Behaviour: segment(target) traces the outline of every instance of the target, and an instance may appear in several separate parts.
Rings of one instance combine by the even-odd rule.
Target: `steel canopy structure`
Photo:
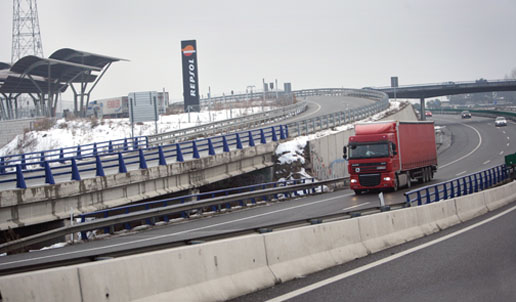
[[[5,102],[0,100],[0,119],[9,119],[16,118],[18,110],[17,98],[22,94],[29,94],[33,101],[38,115],[43,114],[49,116],[55,116],[58,96],[70,86],[74,93],[74,114],[85,114],[90,93],[112,63],[118,61],[127,60],[80,51],[67,48],[56,50],[49,58],[42,58],[32,55],[21,58],[11,66],[6,63],[0,63],[0,94],[5,98]],[[76,100],[81,97],[81,103],[79,108]],[[93,83],[87,92],[88,83]],[[84,99],[86,95],[86,106],[84,106]],[[74,84],[80,87],[75,89]]]

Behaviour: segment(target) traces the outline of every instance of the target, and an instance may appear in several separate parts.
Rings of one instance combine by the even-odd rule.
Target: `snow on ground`
[[[89,119],[79,119],[68,121],[64,119],[59,119],[51,129],[44,131],[31,131],[17,136],[9,143],[0,149],[0,156],[56,149],[67,147],[119,139],[130,137],[132,132],[130,123],[128,118],[121,118],[119,119],[106,119],[98,121],[97,125]],[[175,130],[196,126],[214,121],[218,121],[258,113],[262,111],[262,106],[258,107],[238,108],[231,109],[206,111],[198,113],[186,113],[171,115],[161,115],[158,123],[158,133],[162,133]],[[155,122],[146,122],[134,124],[134,136],[142,136],[156,134]],[[264,111],[269,111],[275,109],[271,107],[264,107]]]

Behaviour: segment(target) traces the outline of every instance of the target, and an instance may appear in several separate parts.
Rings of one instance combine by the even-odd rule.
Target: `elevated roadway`
[[[271,204],[265,207],[258,207],[214,216],[209,218],[194,220],[158,227],[148,231],[111,238],[107,240],[98,240],[59,249],[34,252],[29,254],[20,254],[0,258],[0,270],[16,266],[24,266],[46,261],[58,261],[71,260],[77,257],[94,257],[99,254],[120,253],[126,250],[153,244],[159,244],[175,240],[187,240],[200,235],[215,234],[222,234],[241,229],[257,228],[264,225],[310,218],[338,212],[366,209],[378,206],[378,197],[374,193],[356,196],[348,189],[316,196],[312,196],[291,201]],[[492,119],[480,118],[474,118],[470,120],[462,120],[457,116],[444,116],[435,116],[436,124],[444,126],[451,132],[451,145],[439,151],[439,162],[440,168],[433,182],[438,182],[453,178],[463,174],[475,172],[503,162],[503,154],[514,153],[516,149],[515,145],[511,143],[516,139],[516,125],[510,123],[507,127],[501,128],[494,127]],[[385,194],[386,204],[393,204],[404,200],[403,195],[404,190]]]

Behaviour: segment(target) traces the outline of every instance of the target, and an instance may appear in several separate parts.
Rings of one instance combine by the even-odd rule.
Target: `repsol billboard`
[[[181,41],[182,64],[183,72],[183,84],[184,106],[185,112],[200,112],[199,82],[198,75],[197,55],[197,51],[196,40],[188,40],[186,41]]]

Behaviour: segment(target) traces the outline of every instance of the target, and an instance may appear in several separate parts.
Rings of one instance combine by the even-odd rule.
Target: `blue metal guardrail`
[[[16,166],[19,163],[24,171],[31,165],[38,165],[42,167],[44,162],[59,159],[61,162],[67,158],[74,157],[77,159],[89,158],[108,153],[123,151],[137,150],[143,146],[148,147],[148,139],[144,136],[137,136],[139,137],[128,138],[106,141],[74,146],[48,150],[4,156],[0,158],[0,175],[5,174],[8,169]]]
[[[215,155],[217,150],[224,152],[229,152],[232,145],[239,149],[243,149],[245,145],[253,148],[257,143],[265,144],[269,141],[285,140],[288,136],[288,130],[286,126],[281,125],[247,131],[239,132],[208,138],[161,146],[155,147],[133,149],[121,152],[108,152],[98,153],[87,160],[84,156],[80,157],[75,152],[72,156],[29,163],[43,167],[24,171],[22,164],[2,166],[5,168],[14,167],[16,171],[3,173],[6,175],[12,175],[12,178],[0,180],[0,183],[16,182],[16,188],[27,188],[25,180],[43,178],[47,184],[55,184],[54,176],[71,175],[71,180],[81,180],[80,172],[96,171],[96,176],[105,176],[104,169],[109,168],[118,168],[118,173],[127,173],[127,165],[138,164],[140,169],[147,169],[147,162],[157,161],[159,165],[167,165],[167,158],[173,158],[178,162],[184,162],[184,155],[191,154],[193,158],[200,158],[200,152],[206,152],[210,155]],[[51,166],[55,163],[59,163],[61,165]]]
[[[484,190],[504,181],[509,178],[508,169],[506,165],[502,165],[447,181],[423,187],[413,190],[404,193],[406,200],[406,206],[412,206],[416,201],[418,205],[426,204],[430,203],[475,193]]]
[[[263,190],[270,188],[285,187],[299,184],[312,183],[316,182],[314,178],[305,178],[301,179],[264,183],[200,193],[175,197],[153,201],[106,209],[77,215],[72,218],[79,219],[81,223],[86,222],[88,218],[106,218],[118,215],[122,215],[144,210],[148,210],[160,207],[165,207],[176,204],[184,204],[185,202],[198,201],[207,198],[213,198],[221,196],[226,196],[234,194]],[[273,198],[278,199],[282,196],[287,197],[306,195],[316,193],[316,187],[309,189],[302,189],[303,194],[296,190],[292,192],[277,193],[273,194]],[[223,202],[219,204],[210,206],[212,212],[220,212],[223,208],[228,209],[232,207],[230,202]],[[156,223],[155,218],[151,219],[148,218],[143,221],[136,221],[137,225],[145,224],[152,225]],[[184,218],[189,216],[185,211],[178,211],[175,216]],[[108,227],[104,227],[104,233],[112,233],[115,225]],[[132,228],[131,223],[126,222],[120,227],[128,230]],[[169,215],[165,215],[161,218],[165,223],[170,221]],[[265,193],[261,198],[262,201],[269,201],[269,196]],[[238,201],[238,205],[242,207],[247,206],[243,199]],[[253,196],[250,200],[251,204],[256,204],[257,200]],[[82,239],[86,239],[86,232],[81,232]]]

